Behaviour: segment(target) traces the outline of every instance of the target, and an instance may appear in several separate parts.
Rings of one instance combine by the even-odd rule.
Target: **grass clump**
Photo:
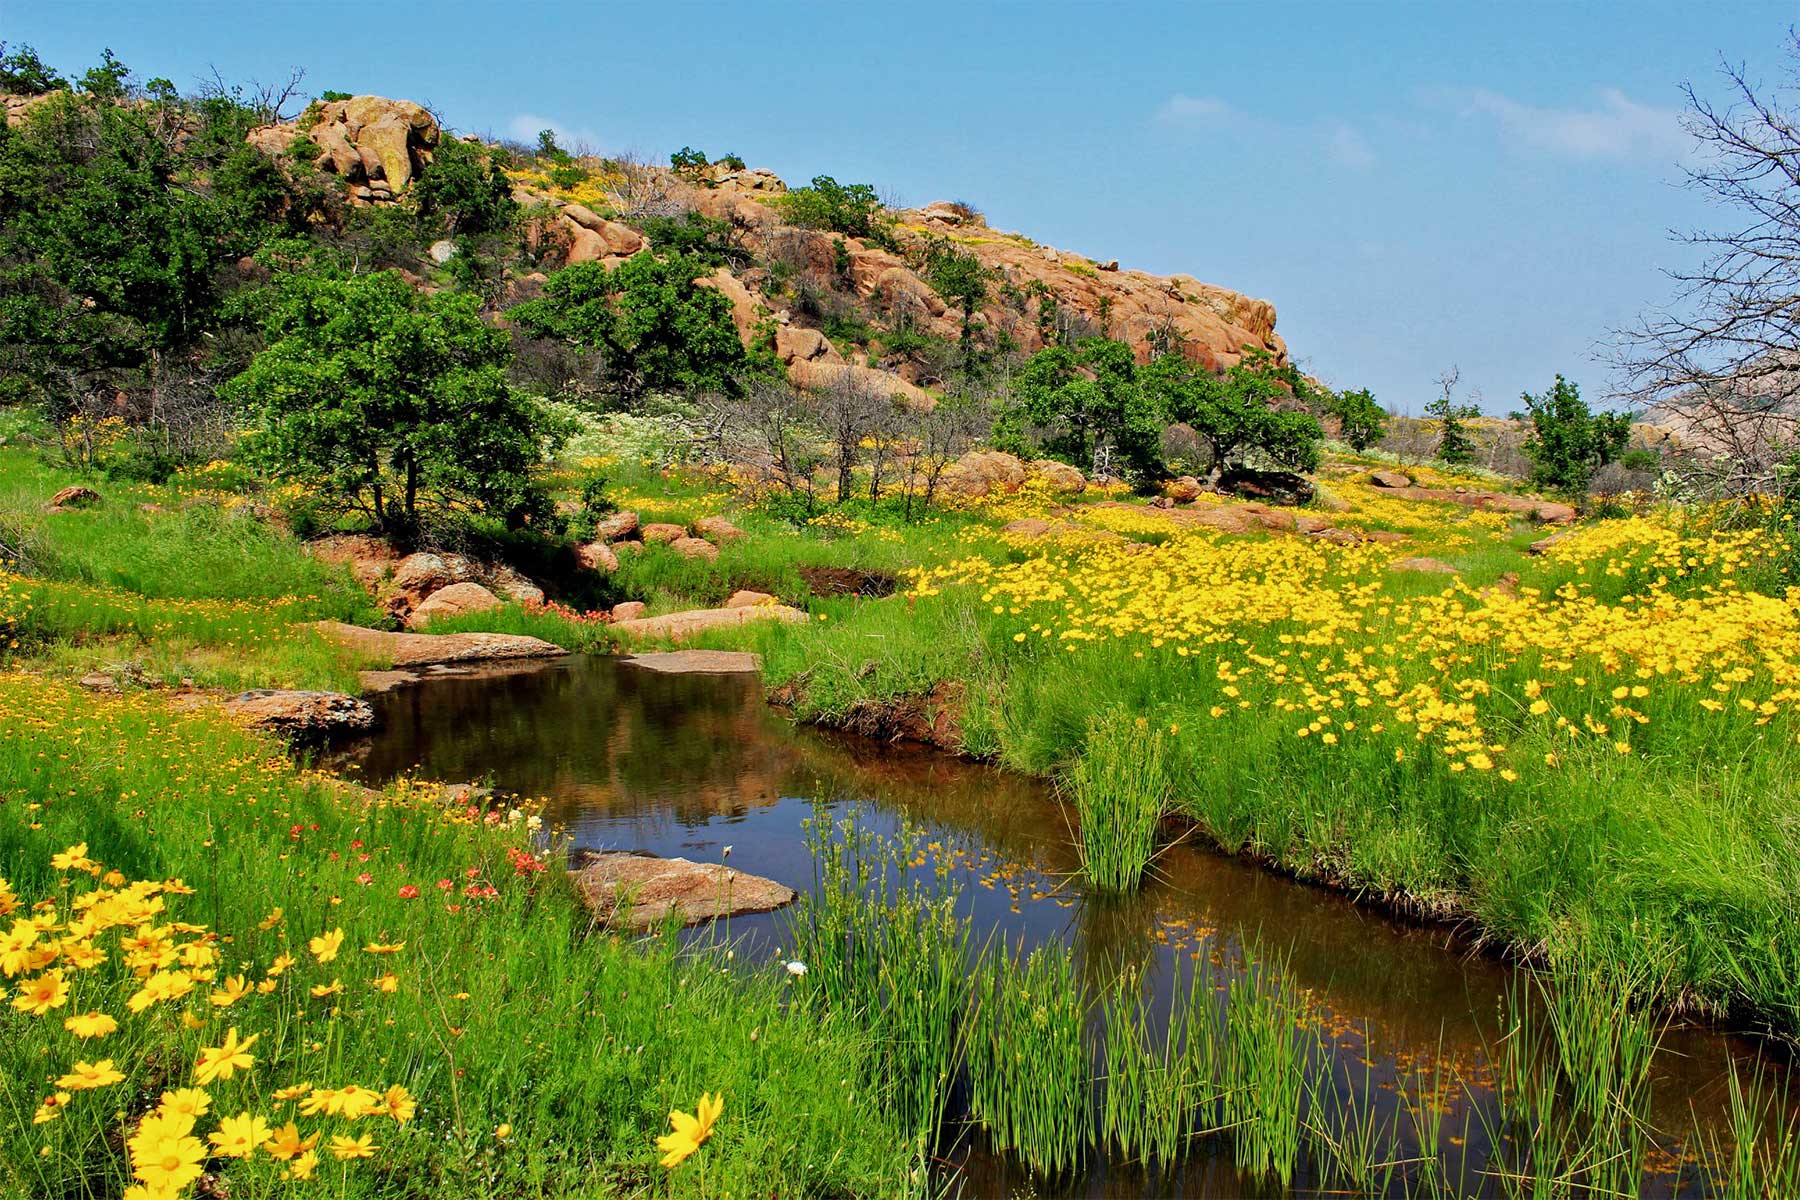
[[[1110,893],[1135,891],[1156,850],[1156,833],[1172,796],[1167,767],[1167,746],[1163,730],[1151,727],[1147,719],[1115,711],[1094,722],[1085,750],[1068,771],[1066,790],[1079,819],[1081,859],[1085,873],[1095,886]]]
[[[1033,1169],[1050,1177],[1074,1170],[1091,1138],[1091,1055],[1084,1033],[1086,1009],[1069,950],[1058,942],[1039,946],[1028,954],[1005,946],[984,958],[976,976],[970,1063],[971,1114],[987,1131],[997,1149],[1014,1151]]]

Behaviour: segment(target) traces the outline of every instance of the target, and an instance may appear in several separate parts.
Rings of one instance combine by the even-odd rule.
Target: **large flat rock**
[[[681,674],[711,674],[758,673],[761,667],[761,658],[756,653],[707,650],[682,650],[678,651],[642,653],[626,657],[622,661],[629,665],[662,673]]]
[[[397,668],[415,667],[436,664],[475,663],[562,656],[568,651],[549,642],[531,636],[493,633],[433,634],[383,631],[331,621],[314,622],[312,626],[330,641]]]
[[[804,611],[787,606],[770,604],[746,607],[693,610],[616,622],[609,626],[614,632],[635,639],[653,640],[664,639],[678,641],[711,629],[732,627],[759,620],[776,620],[793,623],[804,623],[808,618]]]
[[[640,932],[658,926],[673,915],[685,926],[727,915],[772,911],[794,901],[796,891],[778,882],[738,871],[723,864],[696,863],[682,858],[666,859],[620,852],[587,853],[568,874],[585,904],[605,923]]]
[[[254,689],[224,698],[220,703],[225,712],[242,723],[298,739],[310,739],[372,728],[375,722],[374,712],[365,701],[340,693],[312,690]]]

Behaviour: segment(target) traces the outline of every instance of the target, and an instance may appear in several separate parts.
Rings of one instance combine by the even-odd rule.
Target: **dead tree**
[[[1687,171],[1689,183],[1737,218],[1731,228],[1670,233],[1674,239],[1701,252],[1698,267],[1669,272],[1676,286],[1672,302],[1616,335],[1612,357],[1623,381],[1619,394],[1646,409],[1654,421],[1672,427],[1688,452],[1677,467],[1696,493],[1737,497],[1784,487],[1782,469],[1800,447],[1800,128],[1791,85],[1800,82],[1800,34],[1788,46],[1790,87],[1765,90],[1747,78],[1743,65],[1722,67],[1730,100],[1718,107],[1688,84],[1685,127],[1697,142],[1699,164]]]

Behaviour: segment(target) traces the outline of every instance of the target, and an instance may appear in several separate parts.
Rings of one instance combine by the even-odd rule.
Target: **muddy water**
[[[1194,845],[1176,845],[1158,860],[1154,880],[1128,903],[1090,901],[1082,894],[1067,818],[1040,783],[930,752],[799,729],[763,703],[755,676],[662,675],[609,658],[574,657],[529,671],[431,681],[374,699],[381,725],[376,736],[346,750],[343,761],[373,783],[410,770],[442,780],[485,780],[504,792],[545,798],[545,819],[573,833],[575,845],[719,861],[729,846],[731,865],[805,889],[813,875],[800,824],[808,815],[859,806],[865,825],[922,827],[932,855],[964,882],[978,943],[991,934],[1028,946],[1055,938],[1073,944],[1087,984],[1099,986],[1123,963],[1136,964],[1163,995],[1185,983],[1199,955],[1230,963],[1245,945],[1283,957],[1346,1074],[1388,1106],[1423,1071],[1480,1082],[1513,970],[1440,928],[1421,928]],[[1032,1195],[1229,1197],[1264,1194],[1232,1171],[1228,1150],[1208,1138],[1172,1177],[1099,1161],[1058,1186],[1036,1181],[967,1134],[946,1154],[945,1173],[968,1196]],[[1679,1136],[1693,1128],[1690,1104],[1708,1126],[1723,1113],[1728,1062],[1755,1053],[1747,1042],[1680,1027],[1666,1037],[1655,1080],[1657,1127]],[[1472,1194],[1500,1194],[1478,1171],[1488,1149],[1479,1112],[1456,1088],[1446,1118],[1450,1163],[1468,1162],[1463,1187]],[[778,956],[783,946],[780,913],[732,920],[728,933],[742,957]],[[1646,1181],[1646,1195],[1692,1194],[1667,1176]],[[1304,1168],[1292,1195],[1334,1194],[1311,1189]]]

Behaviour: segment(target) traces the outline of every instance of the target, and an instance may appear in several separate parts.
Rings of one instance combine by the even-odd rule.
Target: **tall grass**
[[[1067,772],[1066,789],[1078,816],[1080,835],[1079,845],[1084,872],[1097,888],[1111,892],[1135,891],[1156,850],[1156,832],[1173,793],[1168,778],[1166,734],[1161,728],[1152,728],[1147,719],[1116,711],[1094,720],[1084,751]]]
[[[1299,1036],[1302,1011],[1290,981],[1278,967],[1266,967],[1251,957],[1230,984],[1227,1001],[1227,1048],[1222,1102],[1224,1126],[1231,1131],[1235,1160],[1241,1170],[1278,1179],[1284,1186],[1291,1182],[1301,1145],[1301,1103],[1305,1090],[1307,1051]]]
[[[998,1149],[1015,1151],[1034,1170],[1053,1176],[1075,1169],[1092,1137],[1091,1051],[1084,1035],[1086,1008],[1069,950],[1058,942],[1036,947],[1028,954],[1004,944],[984,958],[976,974],[969,1072],[972,1116],[981,1123]]]

